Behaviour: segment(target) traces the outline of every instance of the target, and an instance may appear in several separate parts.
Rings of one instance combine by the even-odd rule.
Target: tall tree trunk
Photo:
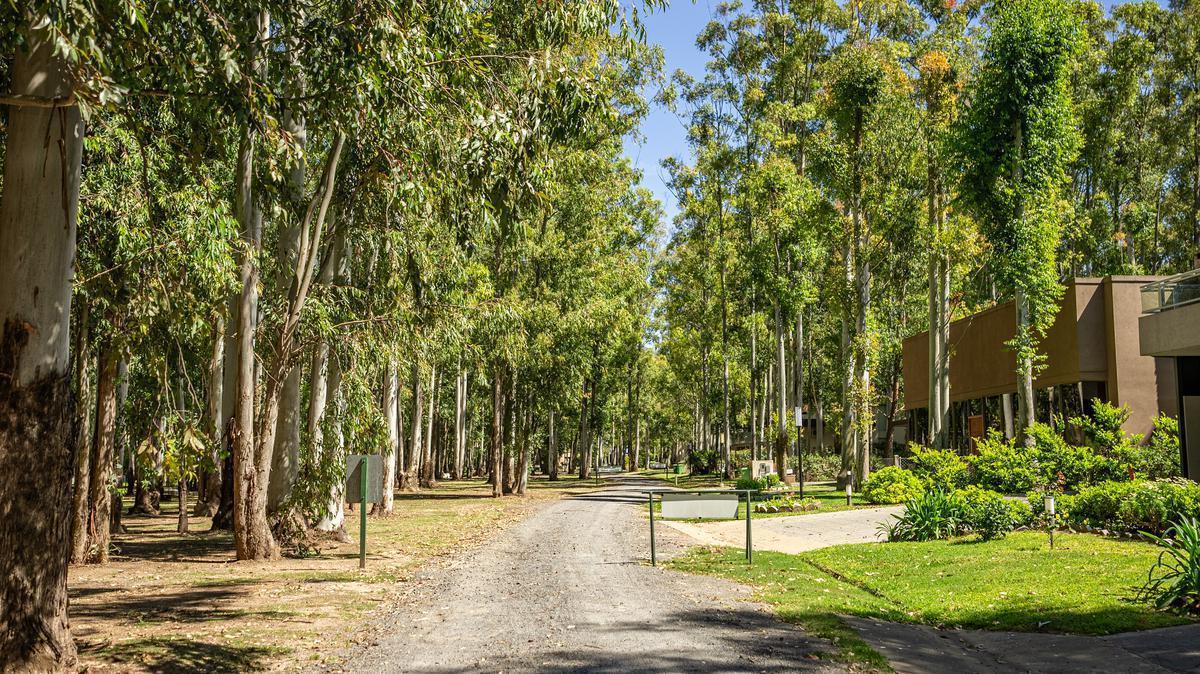
[[[419,460],[423,451],[423,418],[425,403],[425,388],[418,361],[414,361],[411,370],[412,404],[412,413],[410,418],[411,440],[406,457],[404,471],[401,477],[401,489],[407,491],[413,491],[418,488],[419,474]]]
[[[400,431],[399,410],[399,377],[398,366],[394,359],[388,362],[384,375],[384,390],[383,403],[388,431],[388,450],[383,459],[383,474],[379,477],[381,485],[380,499],[375,505],[375,514],[390,515],[394,513],[394,494],[396,483],[397,459],[403,445],[403,437]]]
[[[1017,370],[1018,388],[1017,394],[1018,402],[1018,411],[1016,429],[1016,437],[1027,446],[1033,446],[1035,439],[1026,432],[1035,423],[1035,402],[1033,382],[1033,364],[1031,359],[1027,357],[1019,357]],[[1028,299],[1023,292],[1017,291],[1015,300],[1017,329],[1019,334],[1023,331],[1031,331],[1030,309]]]
[[[559,440],[556,423],[556,409],[552,407],[549,412],[548,425],[548,445],[547,468],[548,479],[552,481],[558,480],[559,476]]]
[[[89,500],[90,459],[94,416],[94,398],[92,384],[93,359],[90,341],[90,315],[86,299],[79,309],[79,330],[76,340],[75,388],[77,399],[76,417],[75,422],[77,426],[75,478],[74,483],[71,555],[70,560],[72,564],[81,564],[86,561],[90,542],[88,522]]]
[[[227,303],[227,318],[225,322],[227,328],[224,335],[222,373],[222,390],[220,418],[220,441],[223,447],[223,458],[220,471],[222,480],[218,495],[218,507],[213,517],[211,530],[233,530],[233,419],[237,403],[238,345],[238,332],[240,323],[238,299],[236,295],[230,297]]]
[[[582,398],[580,431],[578,440],[579,444],[579,479],[584,480],[589,479],[591,472],[591,418],[592,414],[591,410],[595,392],[594,382],[589,386],[589,380],[584,381],[584,394]]]
[[[467,450],[466,419],[467,387],[467,371],[460,368],[456,381],[455,422],[455,450],[454,467],[452,475],[453,479],[460,480],[465,476],[464,466]]]
[[[278,405],[278,416],[276,421],[267,502],[268,514],[275,514],[289,497],[299,476],[301,429],[301,389],[302,371],[298,365],[286,365]],[[299,216],[304,210],[307,168],[304,153],[307,143],[306,121],[302,113],[293,106],[284,112],[283,128],[292,138],[300,152],[299,158],[292,163],[287,181],[286,198],[294,215],[280,233],[277,250],[278,272],[274,285],[277,291],[287,291],[290,302],[295,302],[299,288],[302,236],[301,220]],[[296,44],[288,43],[288,60],[292,70],[296,70]],[[296,88],[297,98],[303,98],[304,88],[302,80]]]
[[[774,371],[775,375],[774,394],[777,405],[777,425],[774,446],[774,460],[777,474],[782,478],[786,473],[787,461],[787,449],[789,438],[787,423],[786,394],[785,380],[786,382],[784,323],[780,304],[777,299],[774,303],[774,320],[776,360]]]
[[[806,444],[806,434],[804,422],[804,377],[803,373],[804,351],[804,305],[797,308],[796,317],[794,344],[793,371],[793,398],[794,416],[793,423],[797,430],[797,443],[800,450],[805,448],[801,445]]]
[[[77,659],[67,617],[67,565],[70,553],[72,484],[75,455],[74,400],[71,394],[69,326],[83,127],[78,108],[72,107],[8,106],[3,188],[0,198],[0,511],[4,518],[0,539],[0,671],[44,671],[70,668]],[[54,39],[48,27],[25,30],[25,50],[18,49],[9,71],[11,93],[45,99],[68,99],[74,95],[68,64],[54,54]]]
[[[493,497],[503,496],[503,470],[502,466],[503,454],[504,400],[504,387],[503,366],[496,362],[493,366],[492,385],[492,419],[490,433],[490,443],[488,451],[489,476]]]
[[[267,516],[267,494],[270,466],[270,447],[262,451],[256,437],[256,403],[255,340],[257,327],[259,270],[257,259],[262,249],[262,210],[256,202],[254,186],[254,158],[257,132],[253,123],[246,122],[242,130],[237,165],[236,214],[241,225],[244,248],[240,265],[241,294],[239,298],[236,401],[233,440],[234,498],[233,519],[236,552],[238,560],[258,560],[275,558],[277,551]],[[261,9],[254,18],[256,38],[248,49],[249,66],[260,76],[265,75],[265,61],[261,47],[269,37],[269,14]]]
[[[105,347],[99,359],[98,368],[95,437],[92,444],[91,471],[88,487],[90,508],[88,520],[90,547],[93,551],[88,561],[104,564],[109,560],[110,504],[109,491],[116,433],[117,403],[117,377],[121,355],[110,345]]]
[[[194,515],[210,517],[214,516],[219,507],[222,476],[222,465],[221,448],[223,432],[223,421],[222,410],[224,374],[223,370],[225,331],[224,315],[218,314],[213,328],[211,354],[208,369],[208,393],[206,409],[206,422],[209,435],[208,443],[209,451],[205,466],[200,478],[203,484],[201,497],[198,501]]]
[[[527,393],[523,402],[524,407],[520,424],[520,431],[518,435],[519,455],[514,482],[514,491],[517,495],[524,496],[527,490],[531,454],[530,441],[533,420],[532,413],[531,396]]]
[[[439,372],[435,363],[431,366],[430,379],[430,388],[425,438],[422,451],[423,458],[420,479],[420,486],[426,488],[432,488],[436,486],[437,478],[437,466],[432,452],[434,437],[434,431],[438,385],[438,378]]]

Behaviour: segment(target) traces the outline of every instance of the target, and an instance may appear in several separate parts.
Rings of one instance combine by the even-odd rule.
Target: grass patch
[[[1050,552],[1045,534],[1019,531],[1001,540],[983,543],[963,539],[922,543],[878,543],[838,546],[796,555],[757,551],[753,567],[747,567],[740,551],[730,548],[698,548],[667,564],[682,571],[725,577],[755,587],[759,599],[773,606],[783,619],[804,625],[810,632],[835,641],[839,649],[836,658],[885,670],[886,662],[837,617],[851,615],[945,627],[1100,635],[1188,623],[1186,618],[1156,611],[1131,601],[1136,586],[1142,582],[1157,553],[1154,547],[1145,543],[1081,534],[1056,535],[1056,549]]]

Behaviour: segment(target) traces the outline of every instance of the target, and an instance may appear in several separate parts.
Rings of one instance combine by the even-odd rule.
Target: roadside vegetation
[[[749,567],[740,551],[732,548],[699,548],[666,563],[681,571],[725,577],[755,588],[757,598],[773,607],[781,618],[800,624],[813,633],[835,641],[837,651],[830,656],[887,670],[886,661],[873,651],[837,616],[850,615],[931,625],[936,627],[1100,635],[1188,623],[1190,619],[1136,601],[1137,590],[1159,553],[1153,544],[1066,532],[1058,535],[1052,552],[1045,532],[1016,532],[1003,539],[981,542],[963,538],[917,543],[879,543],[838,546],[796,555],[758,551]]]

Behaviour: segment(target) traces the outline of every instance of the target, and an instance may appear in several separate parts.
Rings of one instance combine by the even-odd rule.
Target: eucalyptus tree
[[[908,105],[908,79],[897,58],[907,50],[905,44],[873,35],[875,26],[866,20],[886,22],[866,11],[866,17],[857,16],[853,35],[837,48],[823,69],[826,88],[824,111],[829,120],[821,168],[826,188],[841,205],[845,224],[843,258],[846,310],[843,321],[842,468],[840,482],[859,482],[870,473],[869,450],[875,398],[871,374],[878,336],[872,324],[872,263],[904,203],[911,195],[905,182],[911,174],[913,158],[919,154],[909,147],[916,135]]]
[[[1065,0],[1016,0],[993,6],[988,15],[990,31],[985,44],[981,66],[972,83],[971,104],[959,129],[963,167],[959,190],[965,204],[974,212],[995,252],[995,272],[1001,283],[1015,295],[1016,335],[1009,345],[1017,354],[1018,392],[1017,429],[1027,444],[1034,440],[1023,433],[1034,421],[1033,381],[1038,341],[1052,323],[1061,291],[1055,261],[1062,230],[1063,207],[1062,196],[1068,165],[1075,155],[1079,142],[1069,87],[1072,61],[1080,46],[1081,24],[1072,4]]]

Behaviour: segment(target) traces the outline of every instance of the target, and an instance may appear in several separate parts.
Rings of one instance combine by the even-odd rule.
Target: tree
[[[1064,216],[1061,198],[1067,168],[1079,146],[1069,86],[1072,61],[1079,49],[1081,36],[1080,21],[1074,5],[1066,0],[1018,0],[993,6],[989,15],[990,33],[985,44],[982,63],[971,90],[971,103],[959,133],[963,170],[959,188],[963,201],[974,212],[995,252],[995,275],[1015,296],[1017,334],[1010,344],[1017,356],[1018,388],[1018,431],[1028,444],[1034,440],[1023,433],[1034,421],[1034,377],[1038,341],[1052,323],[1061,291],[1055,262]]]

